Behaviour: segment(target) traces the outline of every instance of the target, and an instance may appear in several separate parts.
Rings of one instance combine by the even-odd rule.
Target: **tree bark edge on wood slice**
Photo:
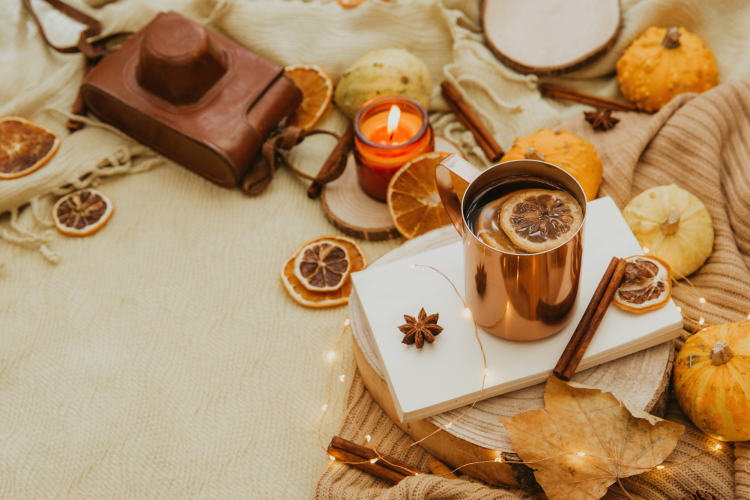
[[[577,33],[581,33],[580,28],[581,24],[592,26],[605,26],[611,29],[594,46],[582,48],[566,62],[561,64],[532,64],[530,60],[525,61],[516,54],[510,55],[505,53],[493,26],[506,21],[511,23],[506,16],[501,15],[497,11],[499,4],[533,5],[527,0],[482,0],[480,8],[480,21],[487,45],[496,57],[505,65],[522,74],[534,74],[540,76],[552,76],[566,74],[577,70],[593,62],[602,57],[614,46],[621,31],[622,19],[620,0],[591,0],[589,4],[598,7],[609,5],[612,14],[616,5],[616,19],[609,19],[610,26],[606,26],[601,20],[595,19],[588,23],[576,22],[570,22],[566,19],[560,19],[560,12],[555,13],[556,19],[560,24],[568,26]],[[533,25],[533,19],[516,19],[512,21],[516,26],[525,26],[527,32],[533,32],[533,36],[555,36],[555,32],[548,29],[527,29]],[[569,8],[575,8],[580,2],[572,2],[568,0],[558,0],[557,5]],[[559,38],[551,40],[549,45],[558,48],[565,47],[565,43],[560,43]],[[594,14],[594,10],[589,8],[583,9],[587,15]],[[600,14],[608,14],[607,9],[602,8]],[[517,36],[520,45],[522,45],[522,37]],[[539,14],[539,9],[534,9],[534,14]],[[498,31],[507,31],[504,27]],[[610,36],[604,39],[606,35]]]
[[[323,187],[321,194],[321,202],[327,218],[334,226],[348,236],[368,241],[378,241],[396,238],[401,236],[395,227],[386,203],[373,199],[363,191],[359,185],[356,173],[356,166],[353,155],[349,154],[346,169],[340,178]],[[455,143],[441,136],[435,136],[435,150],[461,154],[465,159],[465,154]]]

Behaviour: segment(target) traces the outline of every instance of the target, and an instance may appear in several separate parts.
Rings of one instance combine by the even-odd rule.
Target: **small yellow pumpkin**
[[[587,201],[594,200],[602,181],[603,165],[594,147],[580,137],[562,130],[554,132],[548,129],[542,129],[528,136],[516,138],[511,149],[502,157],[501,162],[522,159],[532,159],[545,161],[563,169],[572,175],[581,185],[586,195]]]
[[[718,70],[715,57],[709,46],[698,36],[681,27],[666,28],[650,27],[626,49],[616,66],[618,79],[622,93],[626,99],[636,104],[638,108],[649,112],[658,111],[676,95],[687,92],[704,92],[719,84]]]
[[[623,215],[630,228],[646,252],[667,262],[672,270],[672,276],[677,279],[687,276],[699,269],[712,253],[714,238],[712,219],[705,205],[693,194],[673,184],[668,186],[659,186],[647,190],[632,199],[623,211]]]
[[[694,335],[686,341],[676,358],[673,379],[676,396],[683,411],[702,431],[717,439],[728,441],[750,441],[750,355],[750,322],[742,322],[709,327]]]

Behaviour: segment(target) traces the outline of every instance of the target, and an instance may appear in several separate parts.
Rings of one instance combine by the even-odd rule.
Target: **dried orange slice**
[[[435,177],[435,168],[438,163],[447,157],[448,153],[434,152],[419,156],[405,165],[395,173],[390,182],[387,193],[387,204],[396,229],[405,237],[409,239],[414,238],[434,229],[451,224],[450,218],[444,208],[438,192]]]
[[[500,225],[512,243],[523,250],[533,253],[542,252],[555,248],[566,242],[576,233],[583,223],[583,212],[577,200],[567,192],[555,190],[539,189],[530,189],[516,193],[503,204],[500,216]]]
[[[319,308],[328,307],[346,304],[352,289],[351,277],[347,275],[340,288],[330,291],[313,291],[307,288],[295,274],[297,258],[306,248],[321,242],[333,243],[345,249],[349,260],[349,272],[353,273],[363,270],[367,264],[364,252],[354,240],[346,237],[329,235],[316,238],[305,243],[287,260],[281,270],[281,279],[284,286],[293,299],[300,304],[308,307]]]
[[[323,69],[315,65],[293,65],[285,68],[285,75],[294,82],[303,94],[302,102],[288,120],[287,125],[296,126],[309,131],[322,116],[329,106],[333,95],[333,84],[330,78]]]
[[[53,220],[56,227],[63,234],[74,236],[86,236],[95,233],[107,223],[113,213],[114,207],[110,199],[101,192],[91,189],[84,189],[64,196],[56,203],[53,209]]]
[[[347,250],[334,241],[324,240],[307,245],[297,255],[294,269],[295,275],[308,290],[319,292],[338,290],[344,283],[350,272],[350,268]]]
[[[60,137],[53,131],[33,122],[17,117],[5,117],[0,120],[0,179],[11,179],[21,177],[30,174],[45,165],[56,152],[60,143]]]
[[[338,0],[338,4],[343,7],[346,8],[351,8],[359,6],[361,4],[366,2],[368,0]]]
[[[616,292],[613,302],[619,307],[632,312],[639,313],[653,310],[664,306],[671,296],[672,289],[671,276],[671,270],[669,264],[655,257],[634,256],[628,257],[624,275],[620,286]]]

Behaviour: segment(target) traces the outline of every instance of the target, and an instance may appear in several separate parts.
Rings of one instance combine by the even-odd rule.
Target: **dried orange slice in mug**
[[[293,65],[285,68],[285,75],[291,79],[300,90],[303,96],[302,102],[288,120],[286,125],[295,126],[309,130],[317,123],[329,106],[333,95],[333,84],[330,78],[323,69],[315,65]]]
[[[448,153],[434,152],[419,156],[405,165],[395,173],[390,182],[387,193],[387,204],[396,229],[405,237],[409,239],[414,238],[434,229],[451,224],[450,218],[444,208],[438,192],[435,177],[435,166],[449,155]],[[461,189],[457,186],[457,192]]]
[[[60,137],[53,131],[33,122],[17,117],[5,117],[0,120],[0,179],[11,179],[21,177],[30,174],[45,165],[56,152],[60,143]]]
[[[320,308],[346,304],[352,289],[350,273],[358,272],[364,269],[367,264],[364,252],[354,240],[346,237],[329,235],[316,238],[305,243],[286,261],[281,270],[281,280],[286,290],[296,302],[307,307]],[[329,289],[320,291],[309,288],[309,280],[300,280],[296,271],[301,264],[312,260],[310,256],[305,257],[305,253],[311,249],[320,248],[328,244],[334,248],[339,248],[345,251],[348,264],[348,270],[339,287],[333,290]],[[305,273],[300,272],[304,277]]]
[[[110,199],[101,192],[91,189],[84,189],[70,194],[58,200],[53,209],[53,220],[56,227],[61,233],[72,236],[86,236],[95,233],[107,223],[113,213],[114,207]]]
[[[295,275],[308,290],[318,292],[338,290],[344,283],[350,272],[350,266],[346,249],[339,243],[328,240],[322,240],[308,245],[298,252],[294,268]]]
[[[529,189],[518,192],[509,198],[502,206],[500,217],[500,225],[510,241],[518,247],[527,252],[534,253],[543,252],[562,245],[574,235],[583,223],[583,212],[577,200],[571,195],[564,191],[541,189]]]

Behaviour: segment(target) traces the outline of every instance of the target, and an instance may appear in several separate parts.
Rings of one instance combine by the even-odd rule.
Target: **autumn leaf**
[[[551,375],[547,381],[544,397],[545,409],[528,411],[500,421],[508,431],[514,448],[524,462],[537,462],[529,465],[535,470],[535,476],[550,500],[598,499],[607,492],[607,488],[620,478],[636,475],[656,467],[672,452],[684,430],[683,426],[657,418],[624,402],[618,401],[612,393],[607,393],[572,382],[566,383]]]

